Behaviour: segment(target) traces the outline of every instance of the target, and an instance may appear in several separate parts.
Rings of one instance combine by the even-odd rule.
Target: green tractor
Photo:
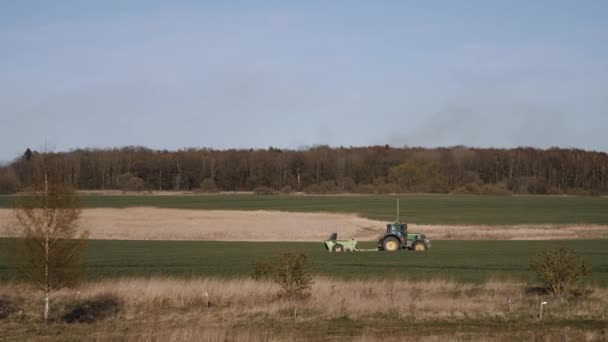
[[[407,249],[419,252],[423,252],[431,247],[431,243],[424,234],[416,233],[407,233],[407,224],[396,222],[387,224],[386,228],[386,232],[381,235],[378,241],[378,250],[391,251],[396,251],[402,249]]]

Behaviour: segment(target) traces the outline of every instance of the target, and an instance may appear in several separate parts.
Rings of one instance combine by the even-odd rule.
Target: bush
[[[481,194],[485,195],[504,196],[508,196],[513,194],[506,188],[504,184],[485,184],[481,189]]]
[[[353,193],[362,194],[374,194],[376,189],[375,188],[373,185],[369,184],[359,184],[353,189]]]
[[[530,268],[542,283],[546,291],[556,297],[571,295],[577,292],[577,284],[585,277],[591,273],[591,269],[583,259],[575,253],[572,249],[562,247],[552,249],[544,250],[531,257],[530,262]]]
[[[345,177],[342,182],[342,190],[345,192],[352,193],[355,189],[357,185],[356,184],[353,179],[349,177]]]
[[[545,179],[532,176],[524,176],[522,177],[517,177],[509,179],[507,183],[508,187],[513,193],[522,194],[554,194],[558,189],[552,189],[547,183]]]
[[[289,194],[294,192],[293,188],[289,185],[287,185],[283,187],[280,192],[285,194]]]
[[[473,171],[465,171],[464,173],[462,183],[467,184],[473,183],[478,185],[482,185],[483,183],[477,172]]]
[[[299,297],[308,294],[312,287],[313,281],[310,258],[306,254],[287,251],[271,259],[258,261],[254,263],[254,269],[252,273],[252,278],[258,280],[272,280],[280,286],[284,295],[288,297]]]
[[[462,194],[483,195],[506,196],[512,195],[512,193],[506,188],[504,184],[492,184],[480,185],[476,183],[469,183],[456,189],[451,192],[453,194]]]
[[[209,178],[206,178],[201,182],[199,190],[203,192],[217,192],[220,190],[219,189],[216,185],[213,179]]]
[[[386,178],[384,177],[378,177],[373,180],[373,185],[374,193],[379,194],[398,193],[402,192],[398,184],[394,183],[387,182]]]
[[[253,191],[255,195],[275,195],[279,193],[270,187],[260,186],[261,187],[256,187]]]
[[[478,195],[482,193],[482,188],[478,183],[472,182],[474,183],[469,183],[456,189],[452,191],[452,194],[471,194]]]
[[[272,260],[259,260],[254,262],[253,271],[251,275],[252,279],[257,280],[273,280],[275,272],[275,266]]]
[[[92,323],[105,318],[120,311],[122,304],[120,300],[115,296],[105,294],[107,295],[102,295],[89,299],[81,301],[68,307],[66,312],[63,317],[63,320],[68,323]]]
[[[1,296],[0,297],[0,320],[5,319],[12,315],[13,313],[17,311],[17,307],[7,296],[3,295]]]
[[[334,194],[342,192],[340,190],[334,181],[323,181],[323,182],[312,184],[307,187],[303,190],[305,193],[314,194]]]
[[[588,191],[582,188],[569,188],[565,190],[565,193],[569,196],[586,196],[588,195]]]
[[[279,257],[276,267],[274,277],[274,281],[280,285],[285,295],[289,297],[305,295],[312,287],[313,282],[310,259],[306,254],[287,251],[282,253]]]
[[[118,188],[124,191],[140,191],[145,190],[145,183],[143,179],[135,176],[130,173],[126,173],[118,176],[117,181]]]
[[[0,194],[2,195],[9,194],[13,194],[17,192],[19,184],[18,180],[14,172],[10,172],[8,171],[4,172],[0,171]]]

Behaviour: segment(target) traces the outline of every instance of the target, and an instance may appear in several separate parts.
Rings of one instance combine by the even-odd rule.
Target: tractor
[[[378,241],[378,250],[391,251],[396,251],[402,249],[408,249],[420,252],[424,252],[427,248],[431,247],[431,244],[424,234],[416,233],[407,233],[407,224],[396,222],[387,224],[386,228],[386,232],[381,235]]]

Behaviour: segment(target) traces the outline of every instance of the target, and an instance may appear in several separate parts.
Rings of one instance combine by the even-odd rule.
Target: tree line
[[[163,190],[194,191],[252,191],[267,193],[302,191],[309,193],[463,193],[486,194],[599,194],[608,192],[608,154],[601,152],[554,148],[548,149],[522,148],[506,149],[457,147],[441,148],[393,147],[389,146],[347,147],[317,146],[303,150],[290,150],[274,148],[262,149],[238,149],[218,150],[206,148],[194,148],[171,151],[130,146],[110,149],[79,149],[67,152],[40,152],[27,149],[24,154],[0,169],[0,192],[9,193],[28,189],[38,182],[41,175],[39,161],[43,156],[55,176],[78,190],[133,190],[140,191]]]

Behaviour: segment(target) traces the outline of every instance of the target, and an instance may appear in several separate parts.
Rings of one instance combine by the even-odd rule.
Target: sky
[[[322,144],[334,146],[390,145],[394,146],[557,147],[608,151],[608,1],[283,1],[21,1],[0,0],[0,161],[9,161],[21,155],[26,148],[65,151],[76,148],[101,148],[135,145],[158,149],[176,149],[189,147],[234,148],[302,148]]]

